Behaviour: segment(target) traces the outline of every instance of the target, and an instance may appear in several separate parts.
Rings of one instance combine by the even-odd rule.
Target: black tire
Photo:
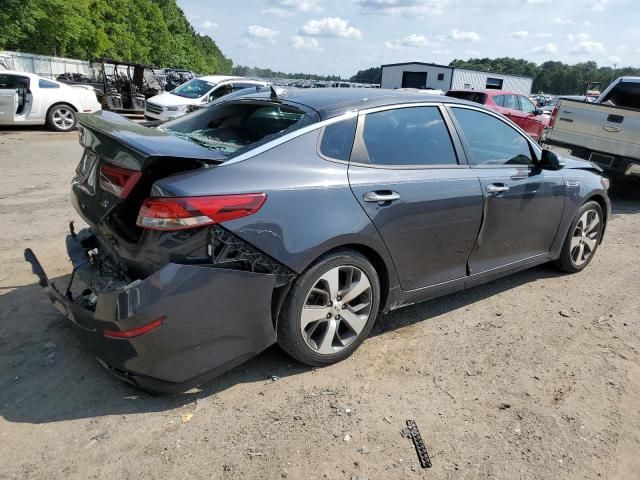
[[[604,226],[604,215],[601,207],[596,201],[589,201],[582,206],[578,211],[572,222],[564,242],[560,257],[556,262],[556,266],[561,270],[568,273],[576,273],[582,271],[591,261],[595,255],[601,239]],[[572,246],[572,240],[579,238],[582,230],[579,224],[587,212],[595,212],[598,217],[598,223],[591,234],[587,235],[593,245],[593,249],[589,249],[590,251],[588,257],[583,259],[580,255],[580,247]],[[586,243],[582,248],[586,250],[588,246]]]
[[[66,104],[56,104],[51,107],[47,113],[46,122],[47,127],[58,132],[65,132],[72,131],[77,126],[77,120],[76,111],[70,106]]]
[[[300,276],[296,279],[283,305],[277,326],[278,342],[282,349],[298,361],[311,366],[323,366],[332,364],[348,358],[368,336],[374,324],[378,314],[380,299],[380,284],[377,272],[367,258],[358,252],[350,250],[343,250],[331,253],[320,258]],[[340,272],[353,270],[358,275],[365,274],[370,285],[370,291],[365,292],[362,297],[355,297],[363,304],[370,300],[370,309],[366,323],[361,331],[357,335],[348,328],[349,322],[344,318],[340,319],[340,314],[333,316],[337,323],[336,332],[338,341],[343,343],[339,329],[344,328],[353,335],[346,346],[336,345],[340,350],[330,354],[317,352],[308,344],[301,327],[303,308],[312,294],[311,289],[321,282],[323,276],[338,268]],[[331,321],[327,319],[309,323],[311,329],[316,324],[315,330],[319,329],[322,334],[322,324]],[[352,308],[335,306],[337,312],[341,308]],[[344,277],[345,273],[339,273]],[[327,325],[325,332],[329,329]]]

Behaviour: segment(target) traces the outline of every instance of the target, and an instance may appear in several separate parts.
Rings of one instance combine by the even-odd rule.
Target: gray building
[[[510,91],[528,96],[531,92],[533,78],[527,77],[470,70],[429,63],[417,62],[391,64],[382,65],[382,73],[381,88],[395,89],[400,88],[424,88],[439,89],[445,91],[452,89],[470,89],[477,90],[494,89]]]

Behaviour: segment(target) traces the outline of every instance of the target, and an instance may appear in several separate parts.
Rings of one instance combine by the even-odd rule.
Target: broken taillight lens
[[[129,194],[140,178],[142,174],[141,172],[127,169],[111,165],[104,165],[100,167],[100,187],[104,190],[111,193],[120,198],[126,198]]]
[[[237,219],[254,214],[261,208],[267,198],[265,193],[253,193],[251,194],[242,194],[194,197],[156,197],[145,200],[141,208],[136,222],[139,227],[149,229],[169,231],[187,229]]]

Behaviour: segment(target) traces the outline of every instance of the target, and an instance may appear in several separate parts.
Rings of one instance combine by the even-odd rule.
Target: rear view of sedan
[[[360,89],[309,89],[258,93],[230,99],[151,130],[107,111],[80,119],[80,140],[85,149],[72,184],[72,201],[89,227],[78,231],[72,227],[66,241],[76,277],[84,285],[63,290],[51,282],[31,249],[24,252],[46,293],[108,370],[136,387],[157,392],[177,392],[203,383],[277,343],[292,356],[307,365],[322,366],[345,359],[364,341],[380,313],[453,292],[526,268],[552,261],[565,272],[580,272],[590,263],[602,239],[610,209],[606,182],[592,163],[563,158],[541,149],[515,124],[482,106],[452,98]]]

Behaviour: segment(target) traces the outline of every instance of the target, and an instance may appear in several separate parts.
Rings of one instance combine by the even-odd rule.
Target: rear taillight
[[[137,337],[144,334],[148,333],[156,329],[162,325],[164,321],[164,317],[161,317],[147,324],[132,329],[126,330],[103,330],[103,336],[114,339],[124,339]]]
[[[136,222],[139,227],[157,230],[180,230],[233,220],[254,214],[261,208],[267,198],[265,193],[253,193],[251,194],[242,194],[194,197],[156,197],[145,200],[141,208]]]
[[[103,165],[100,169],[100,185],[102,189],[115,195],[120,198],[126,198],[129,194],[140,178],[142,174],[141,172],[127,169],[111,165]]]
[[[555,123],[558,112],[558,106],[554,106],[551,116],[549,124],[549,128],[553,128],[553,127]]]

